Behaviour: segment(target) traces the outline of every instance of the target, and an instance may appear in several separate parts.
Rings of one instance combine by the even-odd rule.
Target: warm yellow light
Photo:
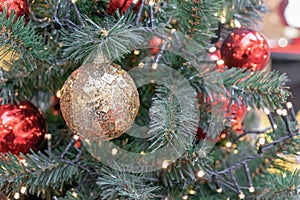
[[[239,151],[236,149],[234,150],[234,154],[238,154]]]
[[[188,195],[186,195],[182,196],[182,198],[183,200],[187,200],[188,199]]]
[[[153,63],[152,65],[152,69],[154,69],[154,70],[158,68],[158,64],[157,63]]]
[[[245,197],[245,195],[242,191],[239,195],[240,200],[241,199],[244,199]]]
[[[258,142],[260,145],[264,145],[266,141],[265,137],[260,137]]]
[[[222,193],[223,189],[222,191],[222,188],[218,188],[216,191],[219,193]]]
[[[141,54],[140,53],[140,51],[138,50],[134,50],[134,54],[137,55]]]
[[[143,151],[141,151],[141,155],[145,155],[145,152]]]
[[[112,151],[112,155],[116,155],[118,152],[119,151],[115,148],[113,148]]]
[[[216,64],[219,65],[219,66],[224,64],[225,63],[224,60],[220,59],[218,60],[217,60]]]
[[[216,51],[218,49],[214,46],[209,48],[209,52],[212,53]]]
[[[201,178],[204,177],[205,174],[204,171],[201,170],[197,172],[197,176]]]
[[[232,142],[228,141],[229,142],[225,142],[227,143],[225,144],[227,148],[231,148],[232,146]]]
[[[74,135],[73,138],[75,141],[79,140],[79,136],[78,135]]]
[[[24,194],[25,194],[27,188],[24,186],[22,186],[20,190],[21,193]]]
[[[252,193],[256,190],[255,189],[252,185],[251,188],[250,186],[248,190],[251,194]]]
[[[193,195],[196,194],[196,191],[192,189],[190,189],[189,192],[189,194]]]
[[[288,103],[286,105],[288,109],[291,109],[293,106],[294,105],[290,102],[286,102]]]
[[[61,90],[57,90],[56,92],[56,96],[57,98],[61,98]]]
[[[167,168],[169,164],[167,160],[164,160],[162,163],[162,168],[165,169]]]
[[[78,193],[74,192],[72,192],[72,196],[75,198],[78,198]]]
[[[17,191],[14,195],[14,199],[20,199],[20,193],[18,192]]]
[[[270,114],[270,110],[268,108],[264,108],[264,111],[266,115],[269,115]]]

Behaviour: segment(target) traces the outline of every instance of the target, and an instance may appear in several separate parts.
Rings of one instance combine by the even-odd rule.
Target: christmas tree
[[[0,131],[0,179],[1,199],[166,199],[299,199],[299,175],[295,161],[299,144],[299,130],[293,105],[286,99],[291,95],[286,84],[288,77],[270,69],[270,51],[266,38],[260,33],[262,16],[268,10],[261,0],[115,0],[69,1],[37,0],[29,2],[25,0],[1,1],[0,64],[1,99],[0,114],[1,118]]]

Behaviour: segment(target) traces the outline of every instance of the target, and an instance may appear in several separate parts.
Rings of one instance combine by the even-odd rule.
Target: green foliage
[[[0,181],[0,187],[8,193],[15,194],[13,193],[19,192],[22,186],[27,188],[27,192],[31,194],[42,195],[50,195],[55,192],[60,193],[64,191],[68,186],[81,181],[84,169],[80,168],[80,163],[74,164],[69,163],[69,164],[62,162],[58,159],[51,159],[45,155],[41,153],[37,154],[33,153],[26,156],[22,155],[21,162],[17,156],[11,154],[7,154],[7,157],[1,156],[4,160],[0,160],[2,168],[1,172]]]
[[[299,194],[299,184],[300,186],[299,172],[297,171],[292,172],[288,171],[287,171],[280,173],[276,173],[267,175],[262,179],[264,187],[262,187],[266,190],[264,190],[255,198],[259,200],[270,199],[278,200],[287,199],[289,199],[294,200],[299,199],[300,195]]]
[[[155,179],[151,179],[151,178],[144,175],[133,174],[124,172],[122,172],[122,169],[118,170],[114,170],[110,168],[104,167],[101,171],[101,176],[98,177],[97,184],[101,191],[101,195],[103,199],[116,199],[118,196],[122,199],[152,199],[159,196],[158,194],[161,187],[154,185]]]
[[[224,71],[221,75],[224,85],[230,93],[230,97],[236,101],[240,103],[240,96],[246,105],[255,108],[268,108],[271,110],[281,108],[283,103],[286,102],[287,98],[290,94],[286,85],[286,83],[288,80],[286,74],[279,74],[278,72],[274,71],[269,72],[265,71],[256,72],[252,74],[251,71],[246,71],[242,69],[233,69],[235,68]]]

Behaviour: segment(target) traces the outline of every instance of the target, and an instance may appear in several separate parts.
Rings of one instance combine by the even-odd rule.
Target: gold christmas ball
[[[9,52],[4,52],[4,50],[3,50],[1,51],[0,52],[0,68],[5,71],[9,71],[11,67],[10,65],[15,61],[19,59],[19,54],[12,50],[7,51]]]
[[[138,93],[134,82],[127,72],[108,63],[103,63],[99,64],[93,63],[89,63],[81,66],[69,76],[61,90],[61,95],[60,104],[62,114],[67,124],[71,130],[79,135],[83,139],[87,139],[91,141],[97,141],[108,140],[119,137],[121,135],[130,128],[135,119],[140,105]]]

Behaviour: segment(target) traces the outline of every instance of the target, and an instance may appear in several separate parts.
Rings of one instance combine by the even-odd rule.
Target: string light
[[[200,178],[204,177],[205,174],[204,171],[201,170],[197,172],[197,176]]]
[[[27,188],[24,186],[22,186],[20,190],[21,193],[24,194],[25,194]]]
[[[158,68],[158,64],[157,63],[153,63],[152,68],[153,70],[154,68],[154,70]]]
[[[187,200],[188,199],[188,195],[186,195],[182,196],[182,198],[183,200]]]
[[[79,140],[79,136],[78,135],[74,135],[73,138],[75,141]]]
[[[115,148],[113,148],[112,151],[112,155],[116,155],[118,152],[119,151]]]
[[[162,163],[162,168],[165,169],[167,168],[169,164],[167,160],[164,160]]]
[[[234,154],[238,154],[239,151],[236,149],[234,150]]]
[[[189,192],[189,194],[193,195],[196,194],[196,191],[192,189],[190,189]]]
[[[209,52],[212,53],[216,51],[218,49],[214,46],[213,46],[209,48]]]
[[[222,193],[223,191],[223,189],[222,188],[218,188],[216,191],[219,193]]]
[[[283,116],[287,116],[287,110],[286,109],[282,109],[282,114]]]
[[[240,200],[241,199],[244,199],[245,197],[245,195],[242,191],[239,195]]]
[[[228,141],[229,142],[225,142],[227,143],[225,144],[227,148],[231,148],[232,146],[232,142]]]
[[[50,134],[45,134],[45,139],[50,140],[52,139],[52,135]]]
[[[282,109],[277,109],[276,112],[278,115],[282,115]]]
[[[293,106],[294,105],[290,102],[287,102],[286,105],[288,109],[291,109]]]
[[[74,198],[78,198],[78,193],[74,191],[73,190],[72,195]]]
[[[268,108],[264,108],[264,111],[266,115],[269,115],[270,114],[270,110]]]
[[[251,194],[252,193],[256,190],[255,189],[252,185],[251,188],[250,186],[248,190]]]
[[[57,90],[56,92],[56,96],[57,98],[61,98],[61,90]]]
[[[138,50],[134,50],[134,54],[137,55],[141,54],[140,53],[140,51]]]
[[[20,193],[18,192],[17,191],[14,195],[14,199],[19,199],[20,197]]]
[[[258,142],[260,145],[264,145],[266,141],[265,137],[260,137]]]
[[[143,151],[141,151],[141,155],[145,155],[145,152]]]

